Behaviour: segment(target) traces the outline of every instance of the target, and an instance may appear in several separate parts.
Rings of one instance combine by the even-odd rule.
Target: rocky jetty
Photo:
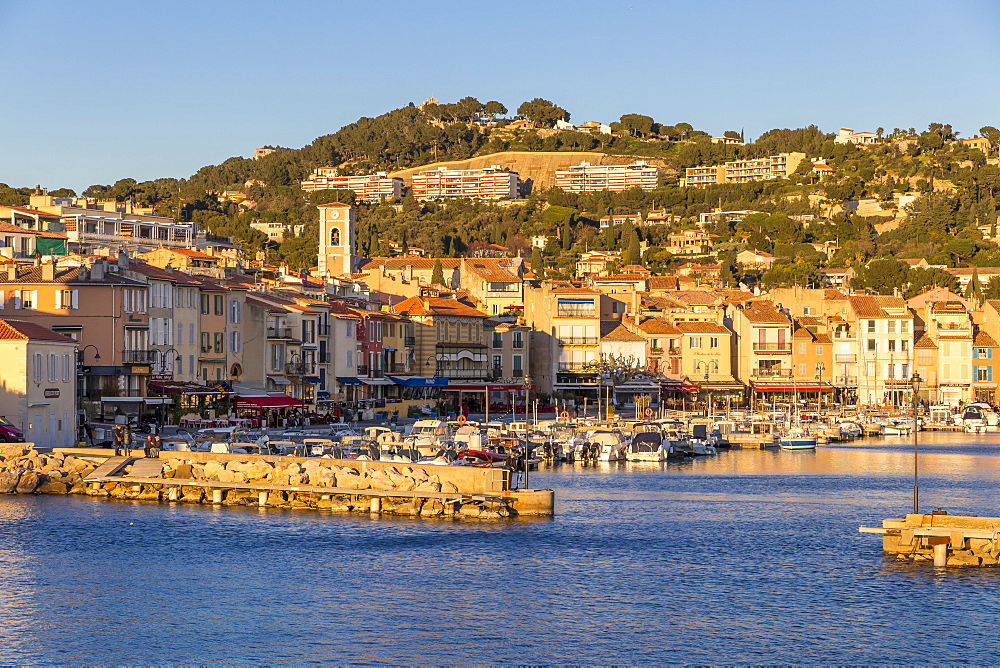
[[[292,508],[308,508],[341,512],[372,512],[372,497],[378,497],[378,513],[417,516],[455,516],[494,519],[516,514],[506,502],[433,498],[440,494],[459,494],[456,485],[423,468],[402,465],[366,470],[324,459],[290,462],[257,459],[222,461],[199,461],[169,456],[177,453],[162,453],[162,471],[159,477],[165,481],[182,480],[285,487],[290,489],[224,489],[222,504]],[[129,479],[131,465],[117,474],[122,480],[94,482],[84,480],[108,457],[38,452],[29,447],[0,446],[0,493],[43,494],[80,494],[117,499],[202,503],[213,503],[212,485],[182,486]],[[410,493],[404,497],[371,495],[369,491]],[[295,487],[322,488],[302,490]]]

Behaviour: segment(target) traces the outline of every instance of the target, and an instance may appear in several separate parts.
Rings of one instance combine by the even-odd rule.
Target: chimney
[[[33,259],[33,266],[36,267],[40,267],[41,265],[41,256],[40,254],[36,252]]]
[[[42,264],[41,269],[41,281],[51,282],[55,280],[55,260]]]
[[[93,263],[90,274],[90,281],[97,282],[103,281],[105,276],[105,265],[103,260],[100,260]]]
[[[117,262],[119,270],[121,271],[129,269],[130,259],[128,253],[123,249],[119,251],[118,256]]]
[[[10,281],[16,281],[18,276],[17,265],[13,260],[7,267],[8,279]]]

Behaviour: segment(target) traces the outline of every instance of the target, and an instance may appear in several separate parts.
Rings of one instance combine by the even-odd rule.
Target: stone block
[[[177,479],[193,479],[193,468],[191,464],[183,463],[185,464],[178,464],[174,469],[174,473],[173,477]]]
[[[18,484],[21,476],[20,472],[14,471],[10,471],[6,472],[0,472],[0,494],[5,494],[14,493],[17,489]]]
[[[200,503],[203,501],[205,494],[204,490],[200,488],[183,488],[183,492],[181,498],[181,500],[185,502]]]
[[[978,556],[973,555],[971,551],[963,550],[959,550],[949,554],[947,561],[947,567],[977,567],[981,565],[981,560]]]
[[[221,480],[220,475],[227,470],[222,463],[215,461],[209,461],[204,464],[203,473],[200,479],[209,480]]]
[[[35,492],[41,494],[69,494],[70,486],[64,482],[56,480],[49,480],[42,483],[36,488]]]
[[[41,474],[34,470],[29,470],[22,474],[16,488],[17,493],[24,494],[34,493],[38,486],[44,481],[44,477]]]

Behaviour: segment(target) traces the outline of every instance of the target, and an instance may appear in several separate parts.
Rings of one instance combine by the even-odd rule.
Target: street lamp
[[[155,351],[159,356],[160,373],[165,374],[166,370],[167,354],[173,352],[176,356],[173,362],[181,362],[182,358],[177,350],[173,348],[170,348],[164,351]]]
[[[524,490],[529,488],[528,440],[528,408],[530,392],[532,381],[530,375],[525,374],[523,381],[523,385],[525,392],[525,421],[526,425],[524,447],[523,451],[524,463]]]
[[[815,365],[817,385],[820,389],[817,393],[817,403],[818,409],[822,407],[822,395],[823,397],[822,387],[818,384],[822,382],[822,375],[825,370],[825,363],[819,362]]]
[[[712,403],[712,394],[711,390],[707,388],[707,384],[710,376],[710,372],[718,373],[718,360],[705,361],[701,360],[696,362],[695,367],[695,373],[698,373],[700,369],[704,368],[704,380],[706,387],[706,397],[707,402],[706,409],[706,417],[712,417],[710,414]]]
[[[100,361],[101,357],[98,350],[97,346],[92,344],[88,344],[78,351],[81,366],[85,358],[85,354],[86,350],[90,348],[94,348],[95,352],[94,357],[94,361]]]
[[[910,380],[912,391],[913,429],[913,443],[914,459],[913,463],[914,467],[913,472],[913,513],[917,515],[918,511],[919,490],[918,483],[918,435],[919,427],[917,415],[917,405],[919,385],[923,380],[917,372],[914,372]]]

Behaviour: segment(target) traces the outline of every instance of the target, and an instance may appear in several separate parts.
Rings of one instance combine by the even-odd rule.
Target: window
[[[876,331],[876,321],[874,320],[868,320],[867,323],[867,333],[875,333]]]
[[[183,323],[177,323],[177,345],[183,345],[183,338],[184,328]]]
[[[78,290],[57,290],[55,293],[55,309],[78,309]]]
[[[810,307],[803,307],[803,314],[807,316],[812,314],[812,308]]]
[[[122,289],[122,308],[124,312],[128,313],[132,313],[132,291],[128,289]]]
[[[502,348],[502,332],[493,332],[492,347],[495,348]]]
[[[236,324],[241,322],[241,303],[235,299],[230,299],[229,320],[230,323]]]
[[[896,346],[897,342],[895,339],[889,339],[888,342],[888,352],[892,353],[896,352],[897,344]]]
[[[47,359],[47,378],[49,382],[56,382],[59,378],[59,365],[58,356],[55,354],[48,354]]]
[[[698,349],[702,348],[702,337],[691,337],[689,340],[689,349]]]
[[[40,353],[35,353],[33,361],[33,380],[37,383],[41,383],[43,379],[44,369],[44,364],[43,355]]]
[[[513,376],[519,376],[523,375],[523,360],[522,355],[516,354],[512,356],[513,364]]]
[[[230,352],[235,353],[239,353],[241,350],[241,333],[238,331],[230,332]]]
[[[202,353],[211,352],[211,342],[210,333],[206,332],[201,332],[201,343],[200,348]]]
[[[907,320],[902,320],[900,323],[900,333],[905,334],[909,333],[909,328],[910,322]]]
[[[354,331],[354,323],[348,319],[345,323],[345,334],[347,338],[352,338]],[[439,325],[442,323],[438,323]]]
[[[887,320],[887,333],[894,334],[896,333],[897,326],[897,322],[894,320]]]
[[[710,348],[713,349],[718,349],[719,347],[719,337],[710,337]]]
[[[908,352],[909,344],[908,340],[905,339],[901,339],[899,343],[900,343],[900,348],[902,352]]]
[[[214,315],[219,316],[224,315],[224,299],[223,295],[214,295]]]
[[[71,381],[73,369],[72,366],[72,356],[68,354],[64,354],[62,357],[62,380],[65,382]]]
[[[816,345],[815,348],[815,352],[816,356],[822,356],[823,354],[823,347],[820,345]]]
[[[557,317],[565,317],[590,318],[597,317],[597,310],[593,299],[581,299],[561,298],[557,300]]]
[[[330,232],[330,246],[339,246],[341,243],[341,237],[340,232],[338,228],[333,228]]]
[[[37,290],[20,290],[15,292],[14,303],[14,309],[34,309],[37,302]]]
[[[872,352],[876,351],[876,340],[874,339],[867,339],[866,342],[866,346],[867,350]]]
[[[210,296],[206,294],[202,294],[200,297],[200,313],[206,315],[210,313]]]
[[[214,353],[224,353],[224,332],[214,332]]]
[[[806,364],[802,363],[798,363],[798,375],[800,376],[804,376],[806,372]]]
[[[354,355],[353,351],[346,351],[346,361],[348,368],[354,367]]]
[[[492,355],[492,368],[497,375],[502,375],[502,355]]]
[[[807,352],[807,343],[805,342],[799,342],[798,351],[800,355],[805,355]]]
[[[923,350],[918,353],[917,363],[920,365],[931,365],[931,353],[928,351],[923,351]]]
[[[513,349],[519,349],[523,348],[523,333],[519,331],[516,331],[512,333],[513,335]]]

